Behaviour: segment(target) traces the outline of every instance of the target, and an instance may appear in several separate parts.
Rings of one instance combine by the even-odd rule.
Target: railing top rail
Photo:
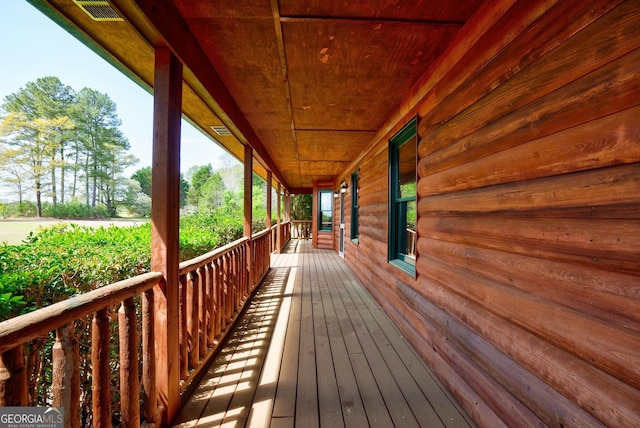
[[[265,229],[261,231],[253,234],[252,235],[252,239],[258,239],[268,234],[271,230],[272,229]]]
[[[243,237],[224,246],[215,249],[198,257],[179,263],[179,275],[182,275],[199,268],[224,255],[224,254],[233,250],[248,242],[249,238]]]
[[[4,321],[0,323],[0,354],[6,351],[58,328],[82,317],[96,312],[110,305],[115,304],[141,293],[155,286],[162,277],[161,272],[150,272],[127,279],[78,295],[26,314]]]

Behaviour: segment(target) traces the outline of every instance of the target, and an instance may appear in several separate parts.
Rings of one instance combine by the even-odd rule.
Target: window
[[[333,205],[332,207],[333,199],[333,194],[332,190],[319,190],[319,202],[318,207],[319,211],[318,220],[319,221],[318,228],[319,231],[332,231],[332,227]]]
[[[417,205],[416,190],[417,139],[416,134],[416,119],[414,118],[389,140],[389,146],[389,252],[388,257],[390,262],[411,274],[415,275]]]
[[[351,219],[350,236],[351,240],[357,242],[359,234],[358,229],[358,181],[359,171],[355,171],[351,177],[351,187],[352,191],[351,196]]]

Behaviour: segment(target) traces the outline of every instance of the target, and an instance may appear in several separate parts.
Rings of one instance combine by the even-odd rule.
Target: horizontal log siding
[[[468,55],[489,60],[482,69],[462,80],[450,79],[449,95],[423,115],[419,127],[419,252],[417,297],[407,299],[436,330],[435,347],[443,340],[458,350],[437,351],[481,393],[488,384],[509,392],[500,405],[487,399],[487,405],[505,419],[505,402],[524,404],[534,415],[519,414],[525,424],[627,426],[638,422],[640,398],[640,335],[638,291],[639,216],[631,213],[639,207],[640,115],[640,48],[640,9],[637,2],[627,1],[612,8],[612,2],[596,2],[595,8],[580,8],[574,1],[559,2],[519,34],[497,55],[481,44]],[[426,299],[452,317],[445,325],[422,307]],[[530,385],[534,379],[543,392],[533,394],[515,383]],[[624,206],[625,219],[614,215]],[[503,19],[517,12],[516,6]]]
[[[345,260],[475,420],[482,426],[636,426],[640,415],[640,187],[640,1],[584,1],[574,0],[547,1],[519,1],[509,8],[505,0],[488,6],[462,30],[465,38],[459,38],[402,107],[408,117],[416,110],[419,118],[418,247],[416,280],[387,263],[388,138],[408,120],[395,124],[351,169],[360,168],[359,242],[346,241]]]

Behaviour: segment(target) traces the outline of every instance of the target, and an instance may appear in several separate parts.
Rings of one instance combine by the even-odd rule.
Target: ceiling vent
[[[119,16],[116,10],[112,8],[108,1],[102,0],[73,0],[76,5],[77,5],[95,21],[123,21],[123,18]]]
[[[212,129],[220,136],[228,136],[232,135],[230,131],[224,126],[220,126],[222,125],[218,126],[211,126]]]

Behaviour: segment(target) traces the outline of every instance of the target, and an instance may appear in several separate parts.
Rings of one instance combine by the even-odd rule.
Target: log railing
[[[292,232],[292,226],[290,221],[288,221],[280,224],[280,232],[278,231],[278,226],[274,224],[271,228],[271,248],[272,252],[280,252],[289,241],[290,241]],[[282,240],[278,241],[278,236],[279,233]],[[280,243],[280,248],[278,248],[278,242]]]
[[[159,425],[159,410],[157,402],[154,344],[154,286],[163,279],[160,273],[153,272],[108,285],[0,323],[0,406],[21,406],[30,405],[24,347],[29,341],[44,338],[54,331],[56,336],[52,349],[52,381],[49,404],[65,408],[65,427],[77,427],[81,425],[80,411],[81,397],[90,394],[92,403],[90,419],[81,422],[96,427],[111,426],[113,414],[111,406],[112,385],[119,383],[119,408],[122,426],[140,426],[141,421]],[[269,270],[272,230],[268,229],[249,238],[243,238],[196,258],[180,264],[179,332],[181,391],[185,390],[210,359],[256,287]],[[91,385],[91,391],[82,391],[80,345],[75,326],[86,322],[87,317],[91,317],[91,335],[86,340],[90,347],[91,371],[86,383]],[[117,319],[119,344],[111,344],[112,319]],[[119,352],[117,361],[110,361],[116,348]],[[119,377],[111,377],[115,367],[119,368]],[[287,228],[283,227],[283,238],[288,235]]]
[[[248,238],[241,239],[191,260],[181,263],[179,272],[180,284],[179,324],[180,370],[181,383],[184,388],[199,372],[203,364],[216,349],[216,341],[232,322],[248,289],[248,278],[246,264]]]
[[[278,248],[278,226],[279,225],[275,224],[271,227],[271,252],[277,252]]]
[[[80,427],[81,368],[79,340],[75,333],[75,324],[91,316],[91,390],[82,392],[92,396],[91,419],[83,421],[94,426],[110,426],[112,417],[111,404],[111,373],[114,367],[120,367],[120,410],[123,426],[132,426],[140,423],[140,386],[138,372],[138,361],[142,361],[142,375],[155,380],[154,338],[148,329],[142,328],[142,358],[140,358],[137,326],[139,317],[143,327],[154,323],[153,288],[161,278],[161,273],[151,272],[96,289],[24,315],[0,323],[0,406],[20,406],[29,405],[27,373],[24,362],[24,345],[35,339],[41,339],[54,330],[56,336],[52,351],[53,356],[51,406],[64,407],[65,427]],[[154,422],[158,419],[155,383],[143,379],[143,416],[146,421]],[[111,352],[110,339],[111,317],[115,311],[114,305],[120,305],[116,316],[120,337],[118,362],[110,362]],[[139,314],[134,303],[135,297],[141,301]]]
[[[312,236],[312,220],[291,220],[291,237],[294,239],[310,239]]]
[[[282,223],[282,242],[280,250],[281,249],[282,250],[286,244],[290,241],[291,237],[291,223],[292,222],[288,221],[284,223]]]
[[[270,248],[271,230],[267,229],[253,235],[251,239],[243,238],[196,258],[180,264],[180,304],[179,308],[180,324],[179,338],[181,361],[180,371],[183,390],[197,376],[216,351],[221,339],[232,324],[257,286],[269,270],[270,264]],[[251,254],[251,275],[248,273],[247,254]]]
[[[251,246],[252,244],[252,249],[251,253],[253,259],[252,264],[253,272],[252,276],[253,280],[252,289],[260,283],[269,270],[270,264],[270,258],[271,250],[270,246],[271,238],[271,230],[266,230],[252,235]]]

